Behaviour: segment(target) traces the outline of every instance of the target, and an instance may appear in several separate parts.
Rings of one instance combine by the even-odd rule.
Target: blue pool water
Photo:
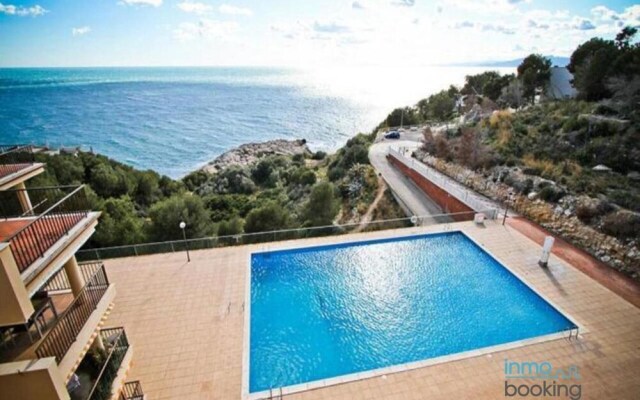
[[[252,254],[251,266],[250,381],[250,393],[426,359],[535,337],[574,328],[574,324],[530,289],[482,249],[460,232],[448,233]]]

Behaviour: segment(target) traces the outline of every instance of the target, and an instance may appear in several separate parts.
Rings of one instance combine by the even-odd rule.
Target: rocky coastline
[[[278,139],[257,143],[248,143],[232,149],[222,154],[204,166],[199,169],[212,175],[231,166],[237,165],[244,166],[252,164],[267,156],[275,155],[292,156],[298,154],[311,155],[312,153],[308,147],[305,139],[291,140]]]

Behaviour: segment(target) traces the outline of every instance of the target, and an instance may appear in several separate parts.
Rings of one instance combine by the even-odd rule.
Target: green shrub
[[[312,159],[315,160],[322,160],[326,158],[327,154],[326,152],[322,151],[317,151],[312,155]]]
[[[564,196],[564,191],[561,189],[553,185],[549,185],[544,187],[540,190],[539,195],[540,199],[545,201],[554,203]]]

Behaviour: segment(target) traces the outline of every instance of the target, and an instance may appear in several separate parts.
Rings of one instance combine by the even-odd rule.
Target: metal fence
[[[33,151],[31,146],[2,146],[0,149],[0,178],[16,172],[22,169],[27,165],[35,162]]]
[[[4,219],[27,216],[36,216],[44,212],[78,188],[78,185],[36,187],[24,189],[12,189],[0,191],[0,218]],[[25,210],[25,204],[29,209]]]
[[[107,357],[87,399],[88,400],[106,400],[111,398],[112,390],[111,392],[113,382],[128,350],[129,344],[124,328],[120,327],[116,328],[102,329],[100,335],[107,349],[108,353]]]
[[[119,397],[119,400],[144,400],[144,393],[140,381],[133,381],[125,383]]]
[[[89,210],[89,206],[83,186],[79,186],[35,218],[24,227],[7,239],[20,272],[24,271],[62,237],[70,231],[77,223],[87,216]]]
[[[71,346],[76,340],[78,335],[104,295],[108,288],[109,282],[103,265],[100,265],[92,277],[88,280],[80,293],[75,297],[73,301],[65,311],[58,319],[55,324],[38,346],[35,352],[38,358],[54,357],[59,364]]]
[[[405,165],[422,175],[425,178],[474,210],[485,210],[498,207],[493,201],[483,198],[473,191],[466,189],[463,185],[453,181],[452,179],[441,173],[427,166],[410,156],[410,153],[408,157],[403,149],[396,149],[390,148],[389,153]]]
[[[216,236],[191,239],[140,244],[79,250],[75,256],[80,260],[99,260],[113,258],[128,257],[193,250],[252,244],[317,237],[363,232],[404,228],[412,226],[425,226],[439,224],[448,225],[440,221],[452,221],[454,216],[466,214],[471,220],[476,212],[463,212],[443,214],[416,216],[394,219],[371,221],[364,223],[357,223],[290,229],[222,236]],[[489,209],[482,211],[488,219],[495,219],[498,215],[498,209]]]

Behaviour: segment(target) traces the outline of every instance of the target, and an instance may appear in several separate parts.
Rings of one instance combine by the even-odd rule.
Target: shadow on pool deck
[[[560,238],[554,235],[542,227],[522,217],[511,217],[507,220],[507,224],[538,244],[542,245],[546,236],[554,236],[555,242],[551,253],[561,258],[576,268],[637,307],[640,308],[640,284],[629,277],[598,260],[584,250],[580,249]]]

